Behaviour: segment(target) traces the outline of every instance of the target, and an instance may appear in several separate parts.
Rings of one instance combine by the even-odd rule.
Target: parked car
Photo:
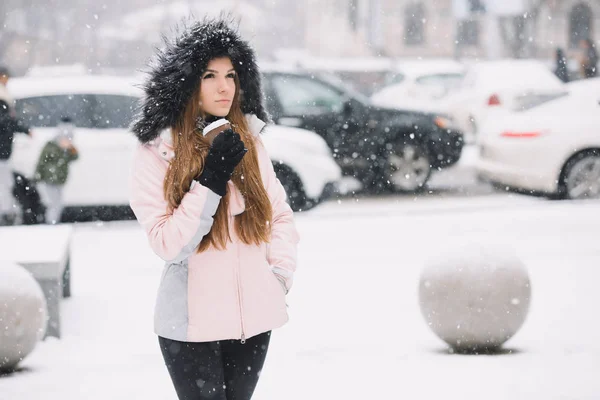
[[[531,60],[501,60],[480,62],[470,65],[459,87],[441,100],[440,104],[441,108],[454,118],[459,128],[470,138],[475,138],[478,133],[479,128],[489,116],[517,110],[527,106],[531,102],[536,102],[539,97],[553,96],[558,92],[564,92],[563,84],[542,62]]]
[[[316,132],[324,138],[345,175],[357,178],[367,190],[393,190],[413,192],[423,189],[433,171],[453,165],[460,157],[463,145],[462,133],[454,128],[451,120],[439,114],[381,108],[372,104],[369,99],[357,93],[329,75],[320,77],[295,71],[272,69],[263,69],[267,108],[277,124],[308,129]]]
[[[324,140],[314,132],[304,129],[275,125],[269,125],[263,133],[262,140],[273,163],[276,175],[284,187],[291,207],[295,211],[306,211],[338,192],[338,183],[342,177],[342,171],[335,161],[329,148]]]
[[[480,177],[501,186],[526,191],[543,193],[553,197],[573,199],[600,198],[600,136],[597,131],[600,126],[600,78],[572,82],[566,85],[567,91],[551,99],[530,106],[527,110],[515,112],[499,120],[490,120],[484,127],[480,141],[480,158],[476,167]]]
[[[16,100],[16,111],[34,131],[33,139],[22,135],[15,138],[14,151],[11,159],[13,170],[31,180],[41,150],[45,143],[55,135],[55,129],[61,117],[67,115],[71,117],[76,127],[74,142],[79,151],[79,159],[71,165],[70,175],[64,191],[64,201],[67,214],[97,212],[100,208],[101,214],[122,210],[128,211],[128,173],[137,139],[128,129],[132,114],[142,93],[132,83],[132,79],[101,76],[72,76],[57,78],[15,78],[10,81],[10,89]],[[341,173],[323,139],[313,132],[273,126],[268,128],[269,134],[264,136],[266,149],[272,154],[278,176],[288,191],[290,203],[295,210],[310,208],[324,198],[333,188]]]
[[[81,157],[70,166],[69,179],[64,190],[65,213],[70,215],[74,213],[83,215],[99,212],[101,218],[110,218],[110,214],[125,211],[128,203],[128,172],[130,167],[132,150],[136,144],[136,139],[128,130],[131,115],[141,93],[132,83],[130,79],[114,77],[76,75],[65,77],[48,77],[14,78],[8,83],[15,98],[17,114],[34,130],[34,137],[16,136],[11,161],[13,170],[32,180],[42,147],[56,134],[55,129],[62,116],[70,116],[76,126],[74,142]]]
[[[464,65],[454,60],[442,59],[414,60],[402,61],[394,68],[395,72],[384,87],[371,95],[371,99],[374,104],[385,107],[426,111],[439,111],[438,101],[451,91],[457,88],[464,77],[465,69]]]

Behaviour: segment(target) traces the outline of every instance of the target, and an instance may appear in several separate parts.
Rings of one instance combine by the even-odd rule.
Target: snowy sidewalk
[[[296,218],[302,236],[299,270],[289,300],[291,322],[273,335],[271,350],[256,393],[256,400],[381,399],[528,399],[600,399],[600,323],[598,319],[600,268],[600,203],[567,203],[517,196],[492,196],[474,199],[456,199],[398,202],[391,198],[326,204]],[[89,400],[176,399],[152,331],[152,310],[162,263],[148,249],[144,235],[135,222],[77,226],[73,241],[72,273],[73,297],[63,302],[63,340],[49,339],[38,346],[22,364],[23,371],[0,379],[0,400]],[[449,246],[473,241],[511,246],[528,266],[532,282],[532,300],[529,316],[520,332],[505,345],[512,353],[494,356],[449,355],[443,343],[429,331],[420,314],[417,299],[418,274],[427,256]]]

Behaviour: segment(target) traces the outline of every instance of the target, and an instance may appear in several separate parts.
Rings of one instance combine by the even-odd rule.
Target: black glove
[[[239,135],[229,128],[225,130],[215,137],[211,146],[205,159],[203,171],[196,179],[199,183],[221,196],[225,196],[227,183],[230,179],[233,172],[248,150],[245,148],[244,144]]]

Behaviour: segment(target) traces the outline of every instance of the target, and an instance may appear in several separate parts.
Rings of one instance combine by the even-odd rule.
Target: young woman
[[[262,104],[261,82],[253,51],[226,19],[205,20],[189,27],[161,51],[144,87],[146,94],[132,128],[141,143],[136,152],[131,177],[131,207],[147,234],[151,248],[165,263],[155,308],[155,329],[163,356],[179,399],[251,399],[268,349],[271,331],[288,321],[285,297],[291,286],[296,265],[296,248],[299,239],[283,187],[277,179],[271,162],[259,136],[268,118]],[[220,133],[211,144],[201,133],[206,121],[217,117],[225,117],[233,127]]]

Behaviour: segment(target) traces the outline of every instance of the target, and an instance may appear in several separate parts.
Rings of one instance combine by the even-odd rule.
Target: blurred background
[[[0,0],[0,226],[0,326],[0,398],[13,400],[48,399],[99,399],[175,398],[152,331],[152,309],[163,263],[149,248],[146,237],[129,207],[129,175],[132,154],[139,142],[128,128],[143,92],[138,88],[155,49],[185,21],[231,12],[238,19],[240,32],[257,50],[266,106],[273,120],[261,137],[293,210],[301,238],[298,275],[287,299],[292,322],[276,334],[256,397],[266,399],[442,398],[447,399],[600,399],[598,306],[600,198],[600,85],[597,46],[600,41],[600,0]],[[492,332],[510,343],[491,357],[455,355],[452,341],[435,331],[431,315],[446,316],[445,328],[461,340],[471,326],[485,346]],[[19,279],[13,262],[28,269],[42,285],[50,316],[41,318],[41,291]],[[440,312],[428,311],[419,291],[437,296]],[[48,337],[23,361],[43,332],[27,319],[39,319]],[[1,372],[5,360],[23,363],[8,373]],[[437,278],[450,280],[431,290]],[[519,257],[509,263],[504,256],[514,253]],[[423,278],[424,265],[435,270]],[[29,350],[20,344],[29,336]]]
[[[86,73],[130,73],[140,68],[160,41],[160,34],[168,35],[173,25],[190,16],[217,15],[221,10],[231,11],[241,18],[241,32],[252,41],[261,59],[274,60],[296,56],[374,58],[384,60],[439,57],[460,59],[467,58],[536,58],[549,61],[558,46],[575,56],[581,38],[598,39],[599,6],[596,1],[559,0],[396,0],[331,0],[326,2],[281,0],[183,1],[159,1],[145,0],[89,2],[70,0],[4,0],[0,6],[0,59],[10,63],[15,74],[26,74],[32,67],[80,65]],[[384,68],[384,62],[370,67]]]
[[[54,137],[62,119],[69,120],[74,129],[73,143],[79,154],[66,182],[61,214],[65,219],[132,218],[127,206],[126,171],[135,140],[126,132],[141,93],[137,87],[155,48],[162,45],[161,37],[171,37],[185,20],[231,12],[239,21],[239,30],[255,46],[263,73],[266,104],[275,124],[267,142],[277,172],[296,211],[307,210],[332,197],[391,194],[432,195],[489,193],[499,190],[562,198],[599,197],[595,168],[599,168],[598,137],[589,127],[595,123],[600,92],[596,69],[597,60],[596,43],[600,33],[600,2],[569,0],[446,0],[408,1],[362,0],[176,1],[139,0],[94,2],[38,0],[5,0],[0,6],[0,62],[11,74],[7,87],[14,101],[16,115],[30,130],[31,135],[15,135],[10,163],[15,177],[15,207],[22,211],[15,218],[24,223],[39,223],[44,212],[44,193],[36,194],[36,172],[44,145]],[[99,183],[96,192],[87,184],[91,179]],[[534,161],[531,154],[542,154]]]

